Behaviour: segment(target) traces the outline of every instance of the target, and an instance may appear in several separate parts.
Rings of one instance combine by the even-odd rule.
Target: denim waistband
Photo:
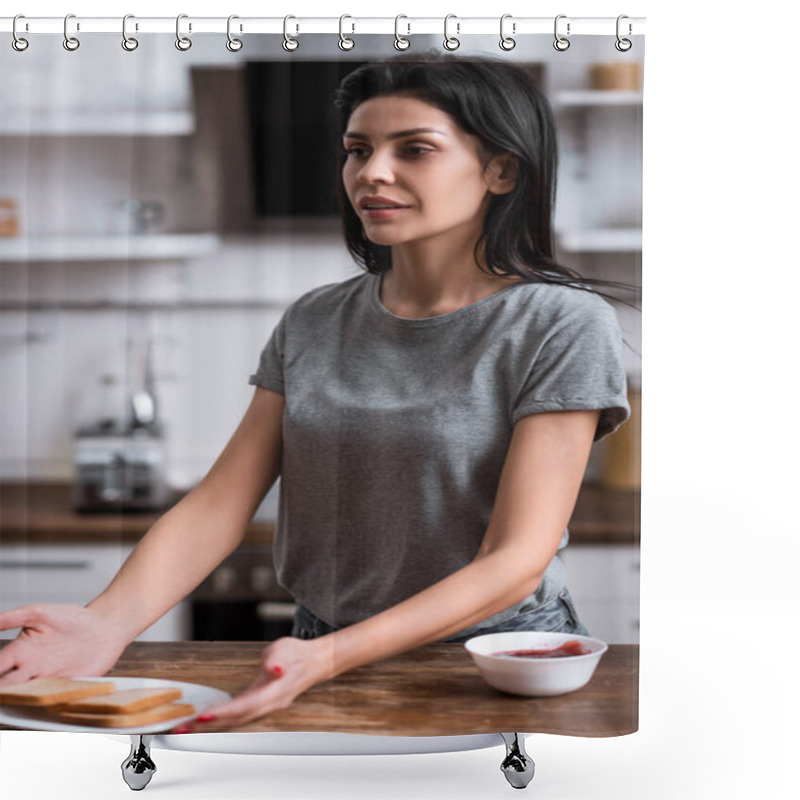
[[[463,642],[475,636],[501,632],[522,631],[562,632],[580,635],[589,635],[587,630],[579,618],[569,591],[565,588],[554,598],[540,606],[533,608],[523,606],[519,613],[498,623],[490,623],[485,626],[475,625],[440,641],[451,643]],[[303,639],[313,639],[341,629],[324,621],[303,605],[298,602],[293,624],[292,637]]]

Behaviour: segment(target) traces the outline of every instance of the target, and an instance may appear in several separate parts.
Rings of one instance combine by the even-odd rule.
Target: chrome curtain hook
[[[180,21],[184,18],[188,18],[188,14],[178,14],[176,21],[176,40],[175,44],[176,48],[182,51],[186,51],[192,47],[192,41],[190,38],[182,36],[180,30]],[[189,30],[191,33],[191,22],[189,25]]]
[[[64,40],[63,45],[66,50],[71,51],[77,50],[80,45],[80,41],[75,37],[70,36],[68,32],[68,22],[70,18],[75,18],[76,14],[66,14],[64,21]],[[79,26],[76,22],[76,30],[80,30]]]
[[[229,15],[227,22],[227,37],[226,48],[231,52],[237,52],[242,49],[243,45],[242,40],[232,36],[231,29],[231,23],[233,19],[239,19],[238,15]],[[240,30],[241,32],[241,25]]]
[[[410,46],[410,40],[399,35],[399,19],[407,19],[407,15],[398,15],[395,19],[395,39],[394,46],[397,50],[402,51],[408,49]],[[410,23],[407,23],[407,34],[409,37],[411,33],[410,28]]]
[[[560,36],[558,29],[559,24],[559,20],[568,18],[564,14],[560,14],[555,17],[554,30],[555,39],[553,45],[556,50],[562,52],[568,49],[570,45],[570,42],[568,38]],[[566,31],[568,37],[570,33],[570,23],[567,21]]]
[[[516,44],[515,39],[504,34],[504,24],[506,19],[512,18],[512,14],[505,14],[501,16],[500,25],[500,40],[499,47],[505,51],[513,50]],[[512,33],[516,35],[516,23],[512,22]]]
[[[445,38],[443,44],[444,48],[450,51],[454,51],[458,49],[460,45],[460,42],[458,38],[449,36],[448,31],[448,24],[450,19],[457,19],[457,15],[453,14],[449,14],[445,17],[444,24],[444,34]],[[460,22],[456,21],[456,35],[460,34]]]
[[[26,17],[23,15],[19,14],[14,16],[12,26],[12,48],[19,52],[26,50],[29,45],[28,40],[19,36],[17,32],[17,21]]]
[[[346,51],[353,49],[354,45],[354,40],[350,38],[345,37],[343,31],[343,23],[345,19],[352,19],[351,15],[345,14],[340,17],[339,22],[339,40],[338,45],[341,50]],[[354,23],[351,23],[352,32],[356,31]]]
[[[282,45],[285,50],[291,52],[297,49],[299,45],[299,40],[288,35],[287,28],[288,21],[291,19],[297,19],[291,15],[287,15],[284,19],[283,33],[284,39]],[[299,25],[296,25],[296,32],[299,33]]]
[[[123,17],[122,26],[122,37],[123,37],[121,45],[124,50],[131,52],[138,48],[138,40],[127,35],[127,23],[128,19],[136,18],[131,14],[127,14]],[[138,32],[138,24],[136,24],[136,29]]]
[[[631,49],[632,43],[630,39],[622,38],[620,32],[621,27],[620,24],[622,19],[629,19],[627,15],[621,15],[617,17],[616,26],[616,39],[615,46],[618,51],[622,52],[626,52]],[[628,24],[628,35],[632,35],[632,26],[630,22]]]

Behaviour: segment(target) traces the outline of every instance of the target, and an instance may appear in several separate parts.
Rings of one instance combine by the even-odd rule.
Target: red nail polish
[[[216,720],[216,716],[211,714],[200,714],[196,719],[197,722],[208,722]]]
[[[275,666],[271,668],[272,673],[277,677],[282,677],[284,673],[282,668],[279,666]]]

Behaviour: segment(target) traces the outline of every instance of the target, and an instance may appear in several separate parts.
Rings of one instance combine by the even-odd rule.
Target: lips
[[[403,208],[408,208],[408,206],[386,197],[380,196],[365,196],[359,200],[358,204],[361,209],[368,210],[383,210]]]

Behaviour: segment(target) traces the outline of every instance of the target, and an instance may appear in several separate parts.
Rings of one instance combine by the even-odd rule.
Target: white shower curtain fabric
[[[262,352],[292,304],[323,286],[357,280],[365,274],[344,244],[337,203],[336,174],[340,148],[333,97],[342,78],[357,67],[397,56],[392,35],[359,35],[353,50],[342,52],[336,35],[305,35],[297,52],[284,51],[281,36],[249,36],[239,52],[230,52],[220,37],[195,37],[191,49],[180,52],[171,33],[142,36],[135,52],[125,52],[117,35],[86,34],[75,52],[65,50],[60,36],[37,36],[25,53],[0,49],[0,380],[0,480],[5,484],[71,486],[90,479],[81,471],[80,440],[114,433],[118,440],[148,442],[149,470],[136,495],[134,471],[121,471],[114,486],[105,485],[106,513],[128,514],[148,491],[184,492],[201,480],[232,433],[253,392],[247,377],[258,371]],[[612,644],[638,644],[638,541],[640,375],[641,187],[644,36],[626,53],[615,49],[612,35],[576,37],[565,52],[553,48],[553,36],[518,36],[514,50],[502,52],[496,35],[464,37],[455,58],[487,55],[524,67],[552,107],[559,153],[554,228],[555,260],[588,278],[614,282],[600,286],[622,337],[620,368],[626,380],[627,423],[593,445],[577,508],[557,560],[569,597],[565,607],[592,635]],[[254,518],[269,522],[285,511],[279,483],[266,495]],[[38,600],[32,583],[0,590],[3,609]],[[110,580],[113,569],[94,584],[66,588],[63,600],[85,603]],[[185,610],[162,629],[164,638],[190,639],[194,633]],[[442,51],[441,36],[415,36],[408,54]],[[116,569],[131,548],[120,532],[110,564]],[[140,507],[156,512],[167,495],[157,494]]]

